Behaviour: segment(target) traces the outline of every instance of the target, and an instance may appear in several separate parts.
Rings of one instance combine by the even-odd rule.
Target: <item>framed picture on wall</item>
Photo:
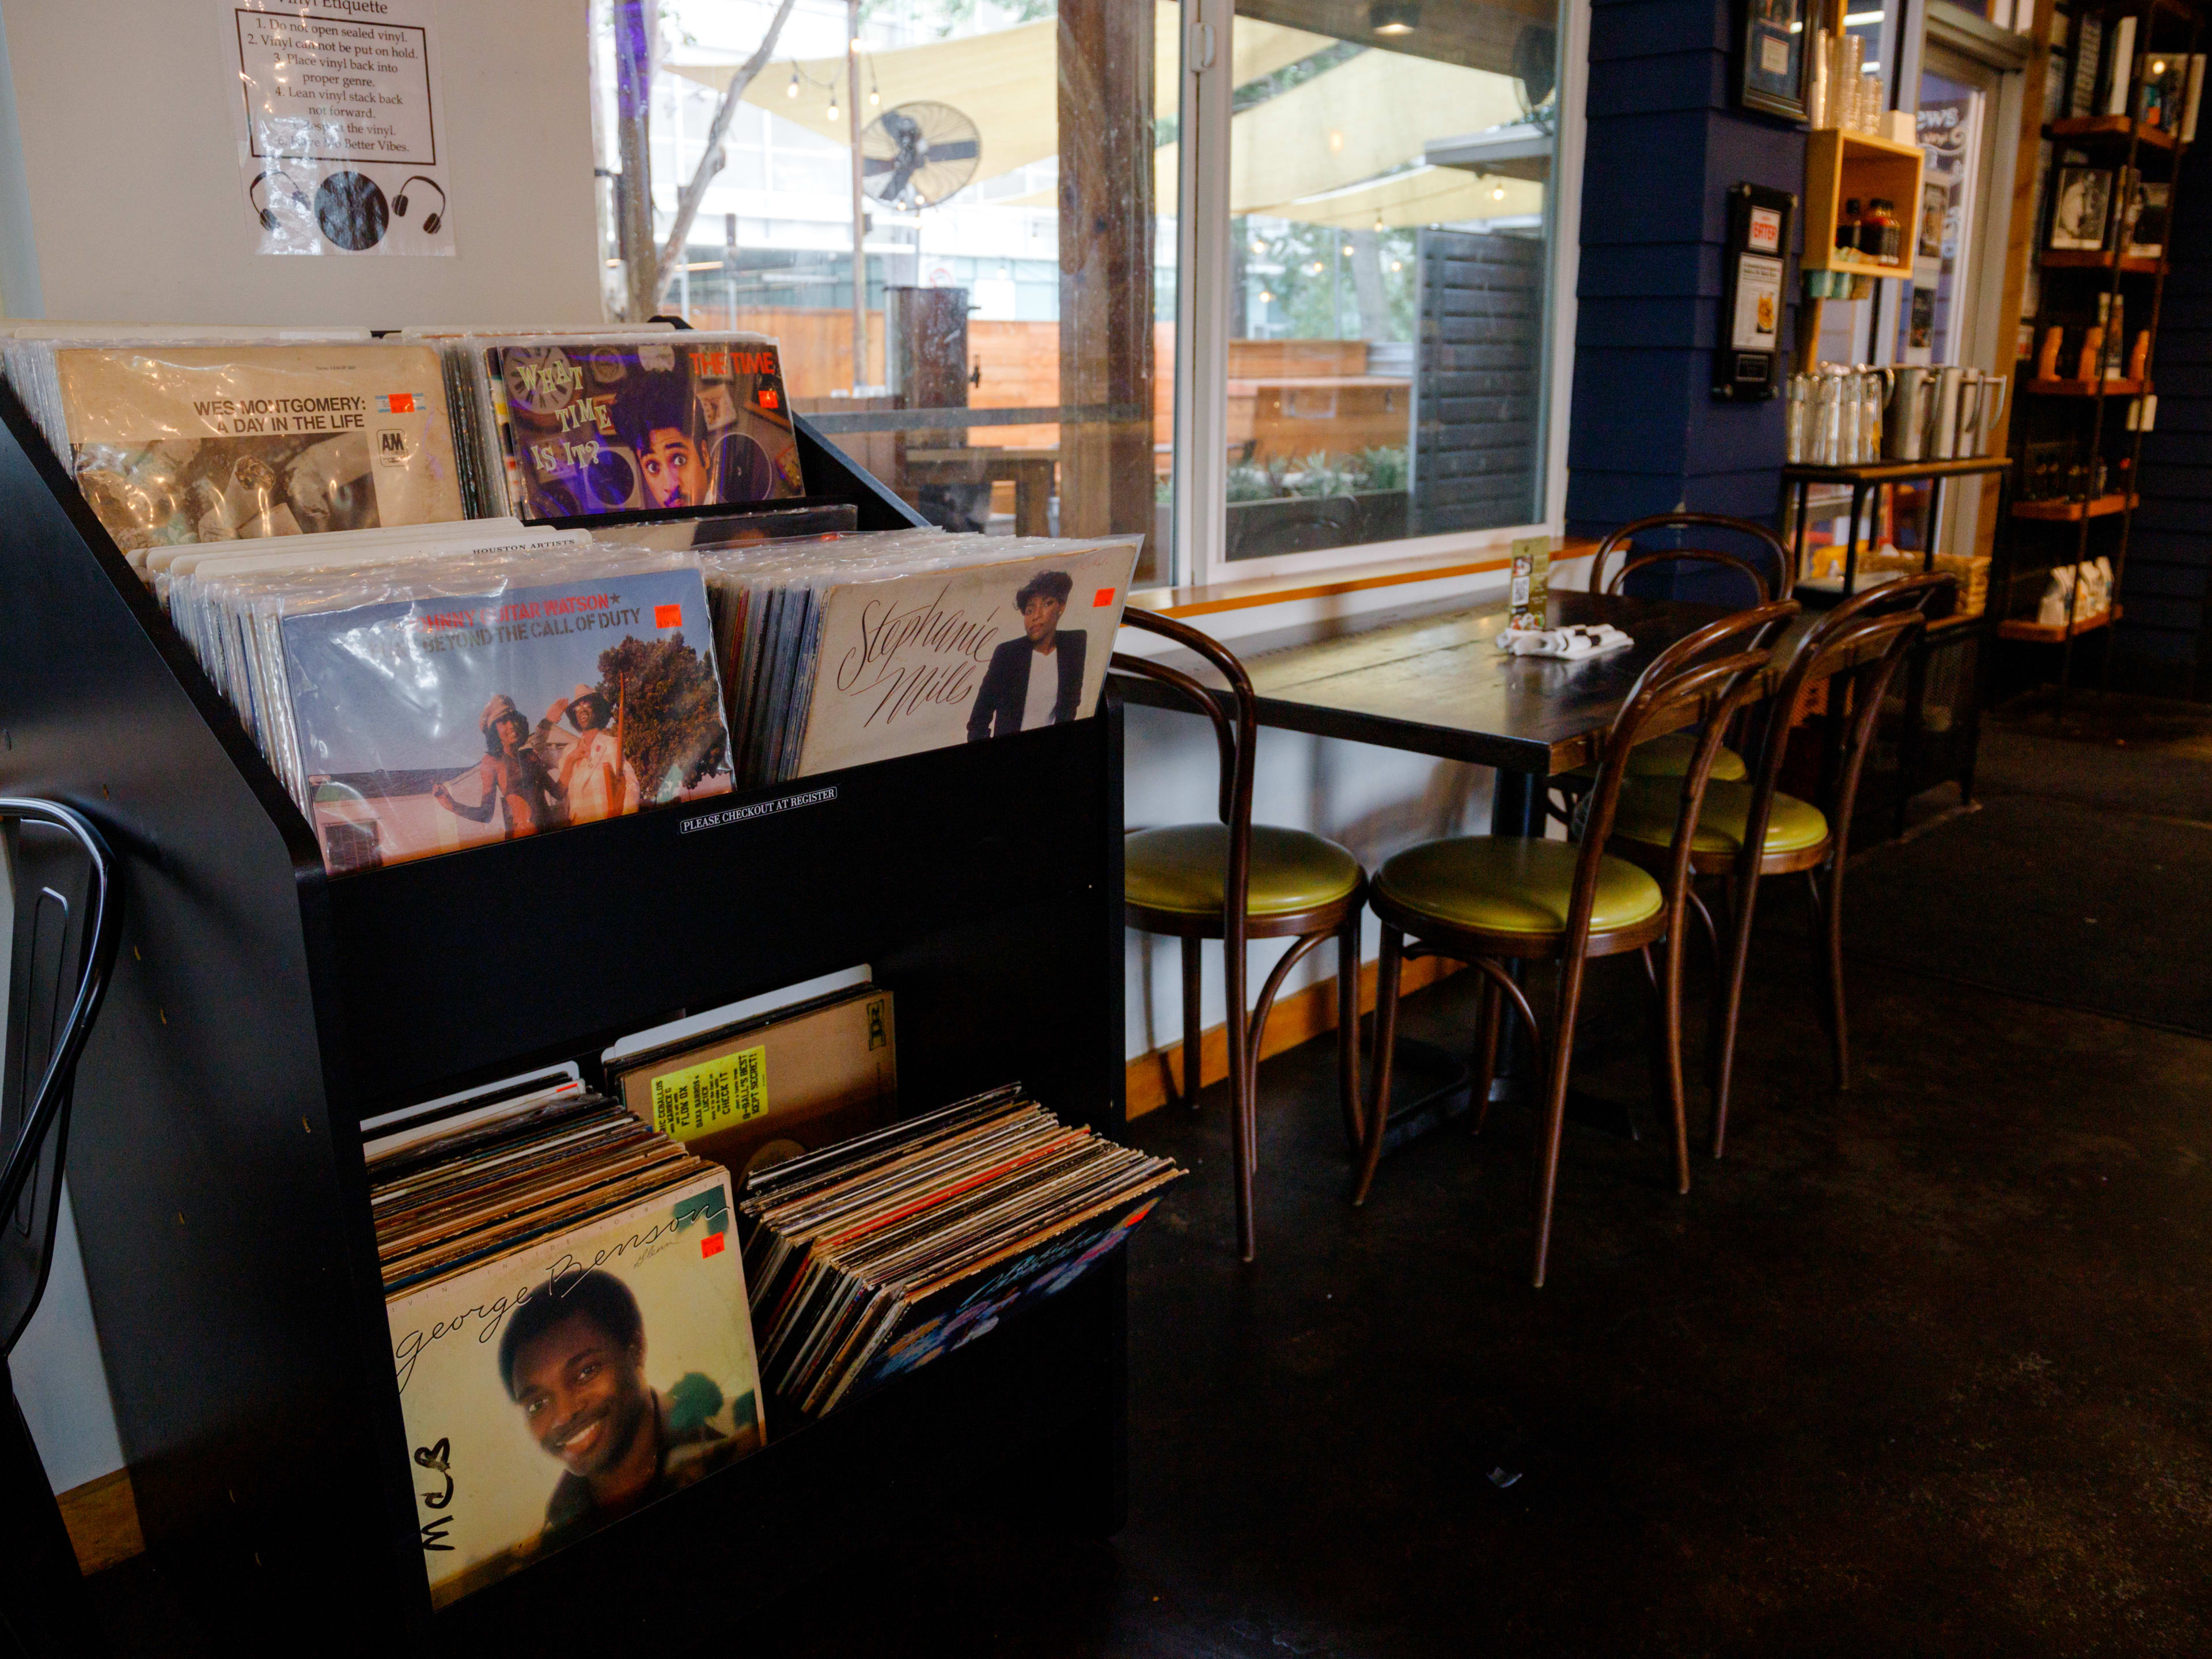
[[[1807,118],[1804,92],[1805,47],[1818,0],[1745,0],[1745,20],[1739,100],[1744,106],[1799,121]]]

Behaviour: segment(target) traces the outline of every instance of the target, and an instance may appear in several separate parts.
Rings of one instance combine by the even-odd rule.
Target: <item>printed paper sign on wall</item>
[[[262,253],[453,256],[456,250],[435,72],[441,59],[429,0],[220,0],[222,51],[237,77],[231,100],[240,163],[241,213]]]

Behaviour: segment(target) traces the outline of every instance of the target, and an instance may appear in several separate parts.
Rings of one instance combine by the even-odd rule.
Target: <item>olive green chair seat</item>
[[[1630,779],[1625,782],[1612,834],[1615,839],[1659,848],[1671,847],[1680,803],[1680,787],[1668,779]],[[1748,782],[1712,782],[1705,792],[1692,847],[1692,854],[1735,855],[1740,852],[1755,787]],[[1775,793],[1761,856],[1809,852],[1824,845],[1829,836],[1828,819],[1816,805],[1780,792]]]
[[[1578,849],[1571,843],[1533,838],[1475,836],[1437,841],[1413,847],[1388,860],[1375,877],[1373,890],[1377,900],[1457,928],[1540,936],[1565,932]],[[1657,880],[1634,864],[1608,855],[1601,860],[1591,929],[1600,936],[1648,921],[1662,911],[1664,898]]]
[[[1217,823],[1176,825],[1139,831],[1124,838],[1124,897],[1132,905],[1176,915],[1218,915],[1223,909],[1229,845],[1227,826]],[[1247,915],[1256,920],[1304,913],[1347,899],[1360,885],[1362,872],[1352,853],[1318,834],[1256,823],[1253,827]]]
[[[1630,751],[1626,769],[1628,778],[1651,776],[1678,778],[1686,775],[1698,741],[1695,732],[1676,732],[1645,742]],[[1709,776],[1715,781],[1742,781],[1749,777],[1746,763],[1739,754],[1723,744],[1717,751]],[[1591,763],[1559,775],[1561,779],[1586,788],[1595,781],[1596,766]]]

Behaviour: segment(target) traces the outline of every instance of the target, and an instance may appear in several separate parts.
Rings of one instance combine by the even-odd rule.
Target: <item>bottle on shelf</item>
[[[1887,198],[1872,198],[1858,223],[1857,247],[1863,258],[1896,264],[1900,253],[1901,236],[1892,202]]]
[[[1859,252],[1863,209],[1860,198],[1848,198],[1837,226],[1834,244],[1838,250]]]

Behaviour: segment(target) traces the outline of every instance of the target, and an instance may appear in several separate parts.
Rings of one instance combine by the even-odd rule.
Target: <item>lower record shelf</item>
[[[2120,619],[2124,609],[2116,604],[2105,612],[2075,621],[2070,626],[2061,624],[2045,624],[2024,619],[2008,619],[1999,623],[1998,636],[2005,640],[2030,642],[2062,643],[2071,635],[2077,635],[2094,631]]]
[[[2011,508],[2012,515],[2023,520],[2069,521],[2112,515],[2132,509],[2140,504],[2140,495],[2110,494],[2083,501],[2073,500],[2042,500],[2015,502]]]

